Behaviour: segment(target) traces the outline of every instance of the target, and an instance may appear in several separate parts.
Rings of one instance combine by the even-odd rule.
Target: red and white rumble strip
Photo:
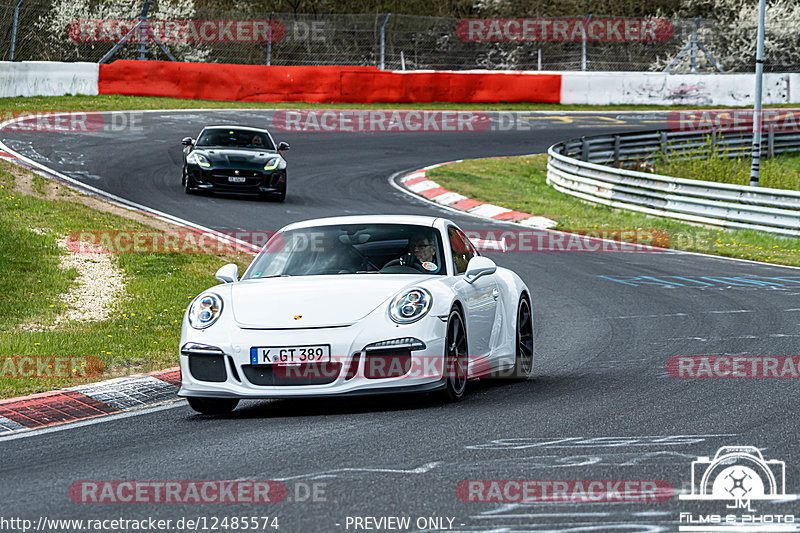
[[[542,216],[536,216],[492,204],[482,202],[468,198],[455,192],[447,190],[426,177],[426,171],[445,165],[460,162],[459,160],[450,162],[435,164],[410,173],[402,177],[398,181],[400,186],[417,195],[441,205],[477,216],[500,221],[518,223],[524,226],[535,228],[544,229],[556,226],[557,222]]]
[[[106,415],[118,413],[178,400],[177,393],[180,382],[180,369],[176,367],[170,369],[95,383],[4,400],[0,400],[0,436],[25,429],[34,429]]]

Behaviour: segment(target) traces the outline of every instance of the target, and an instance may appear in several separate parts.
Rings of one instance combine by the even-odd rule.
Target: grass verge
[[[4,266],[0,280],[0,384],[0,398],[7,398],[119,376],[171,367],[178,365],[178,342],[183,311],[191,298],[215,282],[213,274],[220,265],[236,261],[242,268],[251,258],[243,254],[170,253],[137,253],[115,254],[111,260],[124,272],[125,294],[111,309],[109,320],[91,322],[66,322],[52,330],[31,331],[22,326],[32,323],[51,324],[67,305],[59,297],[76,285],[76,271],[59,268],[60,257],[68,251],[56,245],[56,241],[74,231],[145,231],[149,233],[168,231],[167,225],[150,226],[145,217],[80,194],[7,163],[0,165],[0,224],[4,229],[0,234],[0,263]],[[16,364],[23,357],[45,358],[60,357],[98,358],[102,363],[102,374],[83,377],[22,377]]]
[[[696,159],[678,160],[674,158],[668,160],[657,159],[653,169],[656,173],[675,177],[741,185],[750,185],[751,158],[747,157],[726,158],[724,154],[709,154],[707,149],[704,153],[696,152],[688,154],[694,156],[704,155],[705,159]],[[759,183],[761,187],[794,190],[800,190],[800,154],[780,154],[772,158],[761,158],[760,163]]]
[[[568,195],[559,192],[546,184],[546,154],[532,156],[470,160],[440,167],[428,172],[428,177],[447,189],[475,199],[556,220],[560,230],[579,232],[602,232],[609,235],[657,235],[657,245],[677,249],[800,267],[800,239],[773,236],[767,233],[747,230],[730,231],[692,225],[667,219],[582,202]]]
[[[90,96],[77,95],[73,96],[46,97],[44,96],[0,98],[0,111],[5,112],[68,111],[104,111],[127,110],[176,109],[215,109],[226,108],[233,109],[274,108],[297,109],[416,109],[514,111],[590,111],[599,112],[619,110],[666,110],[697,109],[699,106],[615,105],[611,106],[573,105],[528,103],[469,104],[442,102],[415,104],[378,103],[372,104],[337,104],[331,103],[319,104],[300,102],[241,102],[179,99],[173,98],[138,96],[106,95]],[[771,108],[798,107],[797,103],[765,106]],[[735,106],[706,107],[712,109],[720,108],[731,109]]]

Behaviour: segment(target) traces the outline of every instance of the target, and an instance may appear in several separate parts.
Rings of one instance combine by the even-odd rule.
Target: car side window
[[[462,274],[466,272],[468,263],[477,253],[474,247],[465,234],[454,226],[448,227],[448,237],[450,241],[452,256],[456,274]]]

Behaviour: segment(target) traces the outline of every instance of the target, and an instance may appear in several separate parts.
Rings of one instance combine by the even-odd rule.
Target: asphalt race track
[[[724,502],[686,501],[674,496],[666,502],[523,503],[462,502],[455,491],[461,480],[665,480],[678,491],[691,491],[691,463],[699,456],[713,456],[720,446],[758,446],[766,458],[785,461],[787,494],[800,493],[798,424],[790,405],[800,389],[793,379],[675,379],[666,374],[667,359],[681,355],[800,356],[800,270],[680,253],[511,253],[490,255],[499,264],[517,271],[533,291],[537,355],[534,380],[517,384],[475,383],[463,403],[440,406],[424,396],[323,400],[244,402],[229,418],[197,417],[186,404],[0,439],[0,516],[27,518],[153,518],[277,516],[281,531],[357,531],[348,517],[411,516],[410,530],[436,529],[418,517],[445,517],[457,531],[644,532],[677,531],[680,512],[727,514]],[[389,176],[446,160],[543,152],[556,141],[592,133],[655,129],[664,115],[623,113],[557,117],[553,114],[519,114],[529,129],[472,133],[274,133],[275,139],[290,142],[288,196],[284,204],[238,198],[184,195],[180,185],[181,137],[195,135],[207,122],[271,126],[267,111],[144,112],[139,128],[81,134],[0,132],[0,139],[13,150],[84,182],[127,199],[220,230],[274,230],[289,222],[328,215],[377,213],[442,214],[470,230],[509,227],[446,211],[404,194],[390,185]],[[69,499],[68,488],[78,480],[282,480],[290,493],[286,501],[267,505],[129,504],[76,504]],[[800,514],[796,499],[753,503],[753,514]],[[319,502],[304,497],[316,485]]]

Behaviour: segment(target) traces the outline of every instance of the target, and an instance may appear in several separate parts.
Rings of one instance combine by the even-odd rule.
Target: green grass
[[[557,229],[579,232],[603,231],[611,238],[624,236],[627,232],[639,231],[641,242],[678,249],[787,265],[800,266],[800,240],[773,236],[767,233],[747,230],[730,231],[692,225],[667,219],[582,202],[568,195],[559,192],[546,184],[546,155],[481,159],[448,165],[429,171],[428,176],[445,188],[472,198],[533,214],[549,217],[559,222]]]
[[[90,380],[101,379],[171,367],[178,365],[178,343],[183,312],[190,299],[207,287],[216,284],[213,274],[221,265],[234,260],[244,267],[250,256],[191,253],[131,253],[114,255],[114,261],[124,272],[126,294],[112,312],[110,320],[82,323],[70,322],[50,331],[24,331],[18,326],[33,323],[49,324],[65,307],[58,297],[75,284],[76,271],[65,272],[58,266],[60,255],[65,252],[55,244],[58,239],[76,230],[158,231],[123,217],[95,210],[75,201],[77,193],[63,191],[56,200],[24,195],[14,190],[15,180],[7,163],[0,166],[0,263],[3,267],[0,285],[0,365],[10,357],[25,356],[100,358],[104,371]],[[21,378],[0,377],[0,399],[79,384],[89,380],[82,378]],[[43,191],[46,185],[43,178],[34,177],[33,191]]]
[[[676,177],[742,185],[750,185],[751,158],[747,157],[728,158],[721,154],[710,154],[707,150],[703,150],[704,159],[691,159],[683,160],[675,158],[666,160],[662,159],[656,161],[654,169],[655,173]],[[800,154],[780,154],[773,158],[764,158],[760,159],[759,186],[765,187],[794,190],[800,190]],[[701,154],[700,149],[688,154],[697,156]]]
[[[600,112],[612,110],[665,110],[696,109],[697,106],[614,105],[610,106],[546,104],[530,103],[465,104],[442,102],[419,104],[401,104],[387,103],[365,104],[335,104],[331,103],[319,104],[300,102],[239,102],[204,100],[196,100],[156,97],[111,95],[89,96],[77,95],[73,96],[47,97],[43,96],[27,97],[0,98],[0,108],[1,112],[38,111],[95,111],[169,109],[207,109],[228,108],[235,109],[248,108],[327,109],[331,108],[350,109],[431,109],[454,110],[491,110],[504,111],[527,110],[558,111],[591,111]],[[797,107],[797,104],[767,106],[770,107]],[[733,108],[730,106],[718,106],[710,108]]]

